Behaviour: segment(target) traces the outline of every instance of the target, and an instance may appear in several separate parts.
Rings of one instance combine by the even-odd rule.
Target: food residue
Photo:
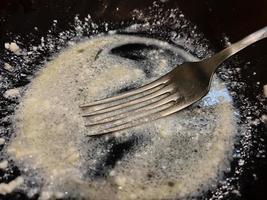
[[[213,183],[229,164],[228,156],[232,148],[236,125],[231,99],[225,86],[219,79],[215,77],[212,84],[210,93],[202,100],[189,108],[168,117],[125,131],[97,138],[92,138],[87,136],[91,129],[84,126],[86,122],[81,116],[80,105],[101,98],[117,94],[130,88],[134,88],[152,81],[166,73],[184,61],[197,61],[196,57],[181,49],[159,40],[133,36],[111,34],[106,36],[99,36],[79,43],[65,50],[46,65],[33,80],[29,86],[15,115],[15,129],[16,133],[11,139],[8,148],[8,152],[11,157],[22,170],[28,172],[24,176],[25,180],[31,182],[30,192],[39,188],[42,198],[50,198],[58,194],[62,194],[72,198],[110,199],[166,199],[185,198],[204,189]],[[12,98],[19,95],[19,91],[14,89],[5,93],[6,98]],[[20,185],[11,182],[8,187]],[[132,57],[131,49],[135,49]]]

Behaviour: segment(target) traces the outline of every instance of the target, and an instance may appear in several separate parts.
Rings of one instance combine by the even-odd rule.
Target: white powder
[[[130,36],[126,36],[114,34],[110,36],[97,37],[73,46],[60,54],[53,60],[38,74],[29,87],[16,113],[16,136],[11,139],[8,151],[21,168],[30,172],[33,171],[32,177],[25,178],[41,180],[42,189],[41,193],[43,198],[50,198],[56,192],[60,194],[66,192],[77,198],[108,199],[166,199],[185,198],[209,186],[218,176],[218,171],[223,171],[228,163],[228,152],[231,151],[235,129],[235,122],[231,100],[224,85],[216,77],[212,83],[211,91],[207,97],[193,106],[178,113],[155,122],[143,125],[115,135],[110,135],[98,138],[90,138],[85,135],[93,130],[85,128],[79,105],[113,94],[128,86],[143,85],[161,76],[172,69],[172,65],[168,62],[173,56],[168,56],[170,51],[177,54],[172,62],[181,63],[181,57],[185,60],[197,60],[193,56],[164,42],[152,39]],[[149,66],[144,62],[137,62],[117,55],[111,54],[109,50],[117,46],[132,43],[138,43],[157,46],[161,49],[168,49],[164,51],[156,50],[149,53],[149,60],[151,75],[150,78],[143,68]],[[113,165],[105,168],[105,159],[117,145],[126,143],[130,141],[135,141],[133,147],[125,152],[122,158]],[[97,172],[107,174],[108,176],[97,175]],[[132,145],[126,145],[129,149]]]

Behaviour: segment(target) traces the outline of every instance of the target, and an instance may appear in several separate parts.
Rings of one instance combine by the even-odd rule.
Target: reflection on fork
[[[175,68],[170,72],[158,79],[137,89],[121,94],[117,96],[104,99],[80,106],[83,112],[83,116],[87,121],[86,126],[88,127],[95,128],[96,131],[92,131],[89,135],[98,135],[110,133],[126,129],[170,115],[183,109],[199,100],[207,94],[210,88],[210,84],[213,74],[221,63],[231,56],[252,44],[266,37],[267,37],[267,26],[253,33],[211,57],[198,62],[186,62]]]

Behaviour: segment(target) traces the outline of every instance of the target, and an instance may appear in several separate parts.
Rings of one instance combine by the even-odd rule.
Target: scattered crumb
[[[19,54],[20,53],[20,49],[18,45],[16,44],[18,43],[12,42],[10,43],[6,43],[4,44],[5,48],[11,51],[16,54]]]
[[[4,45],[6,49],[9,49],[10,48],[10,44],[9,43],[5,43]]]
[[[39,196],[39,200],[43,200],[56,199],[62,199],[64,197],[64,193],[60,192],[56,192],[44,191],[43,193],[42,191],[40,198]]]
[[[24,182],[23,178],[22,177],[18,177],[12,181],[8,183],[1,183],[0,186],[0,194],[5,195],[9,193],[10,193]]]
[[[239,191],[237,190],[233,190],[232,193],[235,194],[235,195],[240,197],[241,195]]]
[[[13,66],[9,65],[11,64],[5,63],[4,65],[4,69],[11,72],[14,70]]]
[[[19,51],[20,49],[18,45],[16,43],[12,42],[11,44],[10,42],[10,50],[15,53]]]
[[[266,124],[267,124],[267,114],[266,116],[265,114],[261,116],[261,121]]]
[[[111,170],[109,174],[109,176],[115,176],[116,172],[113,170]]]
[[[113,34],[117,33],[117,31],[115,30],[112,30],[108,31],[108,34],[112,35]]]
[[[6,169],[8,165],[8,161],[6,160],[2,161],[0,163],[0,169]]]
[[[124,186],[125,186],[126,182],[126,178],[123,176],[116,176],[114,179],[115,184],[120,188]]]
[[[263,93],[265,98],[267,98],[267,84],[263,86]]]
[[[5,139],[4,138],[0,138],[0,145],[3,145],[5,143]]]
[[[39,49],[35,46],[33,46],[32,49],[33,51],[37,51]]]
[[[22,95],[20,93],[20,89],[18,88],[13,88],[15,89],[10,89],[5,92],[3,96],[6,98],[11,99],[18,98]]]

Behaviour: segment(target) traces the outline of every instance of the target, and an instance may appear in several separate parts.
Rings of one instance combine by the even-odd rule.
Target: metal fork
[[[212,77],[219,65],[228,58],[250,45],[262,39],[267,37],[267,26],[235,43],[216,54],[199,62],[186,62],[175,68],[170,72],[156,80],[137,89],[112,97],[100,100],[80,106],[83,112],[83,116],[88,122],[85,126],[92,128],[88,135],[98,135],[116,132],[126,129],[170,115],[183,109],[198,101],[208,93]]]

